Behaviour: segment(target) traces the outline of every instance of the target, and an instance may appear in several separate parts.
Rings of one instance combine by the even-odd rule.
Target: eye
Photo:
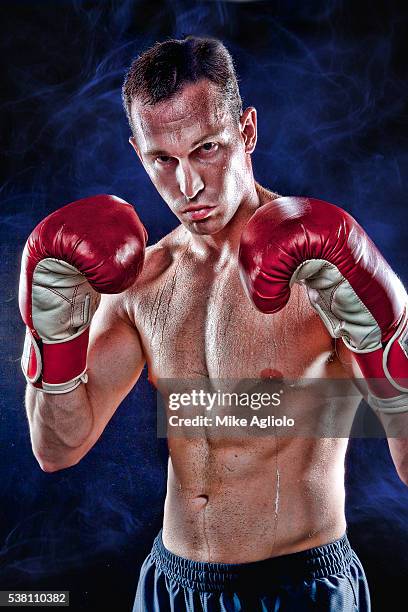
[[[157,157],[156,156],[156,161],[157,161],[161,164],[167,164],[172,161],[172,158],[169,156],[162,155]]]
[[[218,146],[218,144],[213,142],[207,142],[209,143],[204,143],[200,148],[207,152],[214,152],[217,150]]]

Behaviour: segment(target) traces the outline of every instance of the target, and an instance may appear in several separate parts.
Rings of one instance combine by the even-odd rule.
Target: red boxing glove
[[[289,299],[291,288],[295,282],[305,285],[312,305],[319,314],[332,337],[341,339],[354,354],[369,387],[369,403],[375,409],[387,412],[402,412],[408,409],[408,350],[407,295],[401,282],[359,224],[341,208],[319,200],[306,198],[280,197],[259,208],[247,224],[241,238],[239,257],[241,278],[250,298],[258,309],[265,313],[275,313],[284,307]]]
[[[120,293],[132,285],[142,270],[147,233],[132,206],[119,198],[109,195],[98,195],[71,203],[52,213],[39,223],[28,238],[22,257],[19,292],[19,306],[22,317],[27,327],[23,356],[21,361],[23,372],[28,382],[48,393],[66,393],[76,388],[82,381],[86,382],[86,361],[90,323],[100,301],[100,293]]]

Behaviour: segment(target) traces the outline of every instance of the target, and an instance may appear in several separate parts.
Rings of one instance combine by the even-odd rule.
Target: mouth
[[[211,212],[215,207],[213,206],[204,206],[196,205],[183,210],[182,213],[185,217],[191,221],[196,221],[203,220],[210,216]]]

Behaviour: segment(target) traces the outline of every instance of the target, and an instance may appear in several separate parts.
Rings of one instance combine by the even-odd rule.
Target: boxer
[[[121,401],[135,385],[146,362],[150,381],[159,388],[161,379],[201,380],[282,378],[296,380],[362,377],[359,364],[369,364],[368,375],[382,373],[387,386],[367,391],[382,419],[404,418],[405,388],[401,381],[406,370],[403,336],[406,293],[388,266],[376,282],[376,269],[385,263],[367,237],[362,254],[358,247],[335,251],[336,234],[346,223],[350,235],[365,235],[355,221],[338,208],[329,237],[319,220],[331,218],[331,204],[281,197],[256,183],[250,160],[258,138],[256,108],[243,109],[232,60],[226,48],[217,40],[189,37],[155,44],[133,62],[123,85],[123,99],[132,132],[130,143],[159,193],[181,224],[143,254],[146,236],[141,224],[122,202],[117,225],[103,222],[112,202],[104,195],[98,212],[93,201],[72,204],[58,211],[29,239],[23,260],[20,305],[28,330],[23,369],[28,380],[26,403],[34,455],[47,473],[75,465],[95,444]],[[361,563],[346,538],[344,468],[347,438],[252,436],[226,438],[204,435],[192,438],[169,434],[168,482],[163,527],[141,569],[134,607],[134,611],[189,610],[370,610],[369,590]],[[389,439],[391,453],[400,477],[407,483],[406,451],[401,439]],[[366,317],[361,324],[372,331],[372,344],[364,345],[364,334],[355,334],[346,311],[357,307]],[[336,405],[339,413],[353,417],[361,397],[353,397]],[[342,281],[345,294],[332,312],[330,296]],[[66,312],[49,306],[59,292]],[[324,286],[324,272],[330,269],[332,286]],[[367,349],[377,357],[357,360]],[[74,297],[82,295],[77,319]],[[313,269],[305,265],[310,259],[321,261]],[[96,262],[101,261],[104,270],[100,278]],[[380,318],[378,304],[387,302]],[[278,249],[286,249],[283,263]],[[310,416],[318,424],[319,412]],[[288,410],[300,409],[294,401]],[[327,250],[317,248],[325,240]],[[313,242],[312,252],[304,246]]]

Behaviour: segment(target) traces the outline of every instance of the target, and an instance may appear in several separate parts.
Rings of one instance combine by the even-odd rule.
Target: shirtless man
[[[52,214],[32,239],[23,259],[20,308],[30,330],[22,366],[28,379],[26,403],[34,455],[47,473],[77,464],[96,442],[118,406],[137,381],[146,362],[151,383],[158,386],[160,379],[259,379],[277,374],[288,379],[352,377],[360,372],[344,342],[335,340],[300,284],[293,284],[288,302],[273,309],[259,303],[259,269],[254,273],[258,236],[270,221],[247,226],[240,263],[238,250],[244,227],[256,211],[269,214],[303,207],[296,199],[284,199],[254,181],[251,160],[257,137],[256,109],[242,107],[232,60],[219,40],[190,38],[156,44],[133,63],[124,83],[123,98],[132,131],[130,142],[155,187],[181,224],[156,244],[147,248],[142,269],[145,236],[140,222],[125,205],[106,195],[81,201]],[[209,435],[194,438],[169,436],[168,484],[163,528],[142,568],[134,607],[135,611],[178,610],[370,610],[369,593],[362,566],[347,540],[344,510],[344,466],[347,438],[253,436],[227,439]],[[72,304],[72,288],[87,295],[89,316],[73,326],[63,335],[49,332],[51,315],[45,308],[51,290],[56,296],[63,257],[69,264],[65,279],[82,271],[67,287],[63,302]],[[404,442],[395,438],[388,441],[399,476],[407,482]],[[75,229],[68,242],[77,259],[61,254],[61,236],[70,223]],[[341,412],[353,415],[360,398],[344,399]],[[93,258],[91,273],[87,249],[76,248],[81,231],[86,234],[87,247]],[[49,232],[53,237],[41,251],[37,243]],[[402,415],[380,413],[384,423]],[[87,327],[94,311],[87,350]],[[110,206],[116,207],[114,217],[106,219]],[[107,258],[106,252],[121,253],[121,257]],[[35,276],[45,260],[41,279]],[[38,287],[46,291],[39,298]]]

